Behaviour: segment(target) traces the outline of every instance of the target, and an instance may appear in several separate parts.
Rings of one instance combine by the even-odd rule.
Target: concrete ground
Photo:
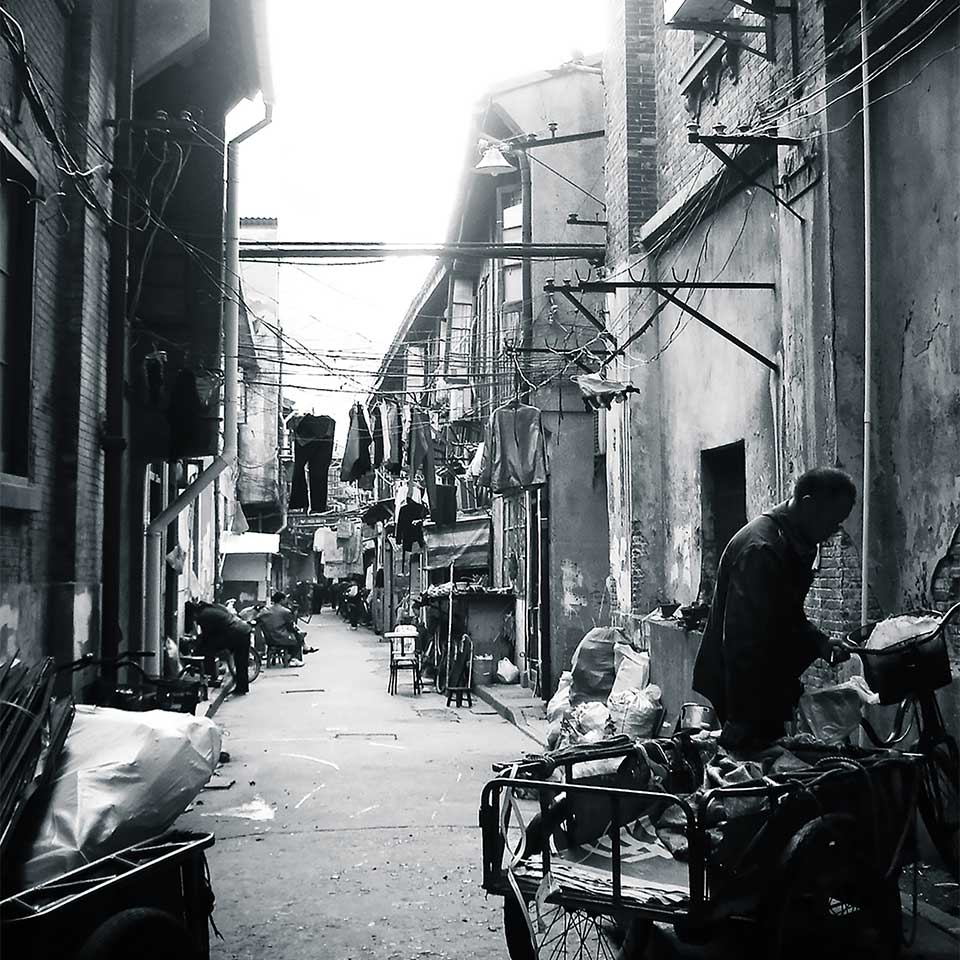
[[[225,940],[212,943],[212,958],[379,958],[484,958],[504,955],[500,899],[486,898],[480,887],[480,837],[477,819],[481,786],[492,776],[490,764],[536,749],[535,744],[483,702],[457,710],[431,691],[414,698],[408,674],[401,674],[397,696],[386,694],[388,646],[367,630],[353,631],[332,613],[323,613],[307,626],[308,644],[318,648],[299,669],[272,668],[264,672],[245,698],[227,698],[215,715],[231,758],[218,772],[233,787],[203,791],[193,809],[178,820],[178,826],[215,832],[217,840],[208,857],[217,904],[214,918]]]
[[[487,898],[480,887],[481,857],[477,812],[482,785],[491,777],[491,763],[542,750],[538,742],[541,722],[512,690],[517,703],[475,699],[473,708],[445,708],[445,699],[429,691],[414,698],[408,674],[401,674],[398,696],[386,693],[388,646],[367,630],[352,631],[334,614],[324,613],[307,626],[308,643],[320,651],[307,656],[304,667],[266,670],[244,698],[227,697],[214,715],[224,732],[223,749],[231,754],[213,783],[227,789],[206,789],[177,826],[214,832],[217,839],[208,856],[217,904],[214,918],[225,939],[211,944],[212,960],[336,958],[340,960],[406,960],[410,958],[506,958],[499,897]],[[751,956],[736,942],[696,948],[681,946],[666,928],[656,930],[647,958],[737,958]],[[929,960],[956,960],[958,941],[927,918],[920,918],[916,943],[904,956]],[[525,729],[505,720],[511,714]]]

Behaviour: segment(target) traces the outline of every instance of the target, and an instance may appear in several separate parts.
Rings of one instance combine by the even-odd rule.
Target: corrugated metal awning
[[[427,563],[427,568],[432,570],[448,568],[451,563],[460,568],[489,568],[491,543],[491,522],[488,516],[461,518],[453,526],[437,528],[432,522],[425,522],[423,526]]]

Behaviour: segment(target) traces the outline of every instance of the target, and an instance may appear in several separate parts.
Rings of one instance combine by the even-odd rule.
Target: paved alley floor
[[[304,668],[266,669],[245,698],[228,698],[215,714],[231,759],[219,769],[218,784],[234,783],[226,789],[205,789],[177,826],[216,833],[216,842],[208,856],[217,905],[214,918],[224,938],[211,943],[212,960],[435,960],[501,960],[508,956],[502,933],[502,899],[485,895],[481,888],[481,845],[477,818],[481,787],[492,775],[490,764],[539,750],[536,743],[478,699],[472,709],[449,707],[431,689],[414,698],[408,674],[401,674],[398,696],[386,694],[388,646],[367,630],[354,631],[328,611],[307,626],[308,643],[320,651],[307,656]],[[749,948],[736,942],[697,947],[682,946],[665,930],[656,930],[646,955],[649,960],[749,958]],[[928,960],[952,960],[958,956],[958,942],[922,920],[916,944],[903,955]]]
[[[225,939],[212,943],[212,958],[338,958],[484,958],[505,956],[499,898],[486,898],[480,886],[481,860],[478,810],[481,787],[492,776],[491,763],[537,749],[535,743],[483,703],[475,700],[473,709],[445,708],[445,700],[429,690],[414,698],[408,674],[401,674],[397,696],[386,694],[388,646],[367,630],[354,630],[327,611],[307,625],[308,643],[320,651],[306,656],[304,668],[264,670],[247,697],[227,699],[214,717],[224,731],[223,749],[232,757],[218,772],[234,785],[228,789],[203,791],[193,809],[178,821],[178,826],[215,832],[217,840],[208,857],[217,904],[214,918]]]

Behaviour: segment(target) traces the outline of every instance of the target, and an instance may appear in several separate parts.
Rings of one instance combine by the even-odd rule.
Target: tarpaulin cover
[[[453,526],[440,528],[429,522],[425,522],[423,526],[427,560],[427,568],[433,570],[449,568],[451,563],[460,568],[488,568],[490,560],[491,527],[489,517],[484,516],[473,518],[461,518]]]
[[[42,822],[25,857],[20,889],[35,885],[158,834],[167,829],[197,795],[212,774],[220,757],[221,735],[213,720],[164,710],[139,712],[79,705],[52,784],[50,799]]]

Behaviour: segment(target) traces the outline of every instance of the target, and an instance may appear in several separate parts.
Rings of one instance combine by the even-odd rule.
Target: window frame
[[[26,369],[23,375],[22,395],[15,398],[17,408],[22,405],[25,422],[20,450],[13,454],[19,460],[0,468],[0,509],[39,510],[39,492],[33,484],[34,472],[33,455],[34,395],[33,391],[36,319],[37,245],[37,207],[28,200],[24,205],[26,215],[21,229],[29,229],[29,244],[18,245],[17,255],[27,260],[29,279],[23,281],[25,294],[28,299],[27,312],[27,342],[22,351]],[[0,130],[0,163],[6,165],[9,160],[18,166],[32,183],[34,196],[39,189],[40,177],[36,165]]]

